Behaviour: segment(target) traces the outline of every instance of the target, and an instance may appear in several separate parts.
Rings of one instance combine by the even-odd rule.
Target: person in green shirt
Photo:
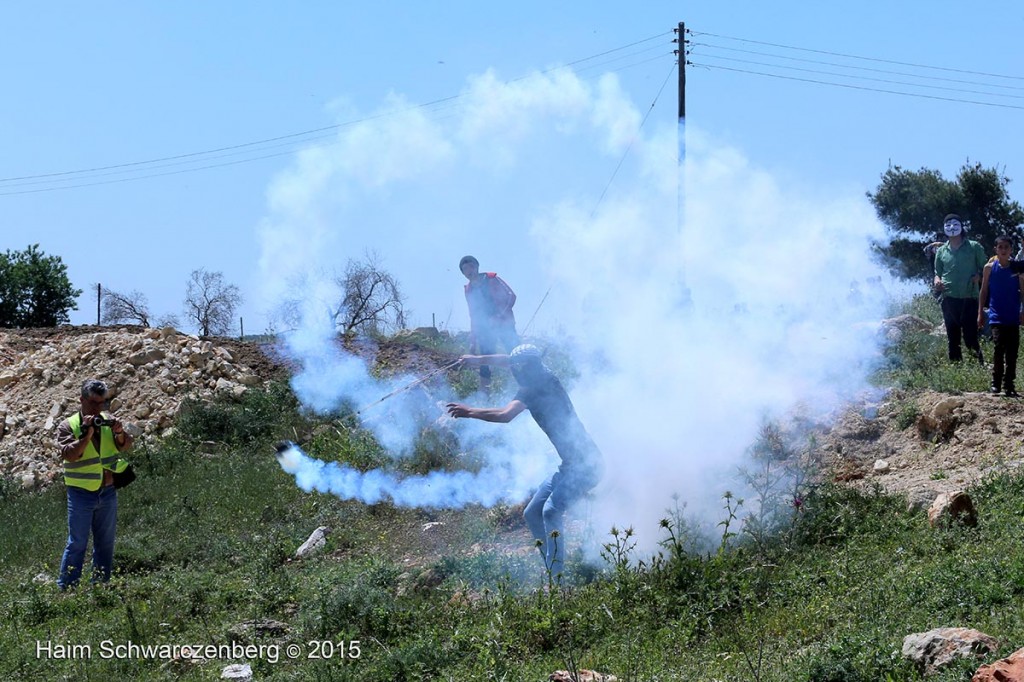
[[[934,269],[934,289],[941,293],[941,306],[948,344],[948,356],[951,361],[957,362],[962,360],[961,341],[983,363],[983,358],[978,339],[978,331],[976,323],[978,312],[979,286],[987,257],[984,249],[978,242],[965,238],[962,221],[957,214],[949,214],[943,220],[943,231],[950,239],[936,251]]]

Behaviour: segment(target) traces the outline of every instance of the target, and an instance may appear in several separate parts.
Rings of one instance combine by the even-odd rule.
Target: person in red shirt
[[[519,337],[516,331],[513,311],[516,295],[506,282],[493,272],[480,272],[478,259],[468,254],[459,261],[460,270],[468,281],[464,288],[469,311],[471,330],[471,355],[492,355],[497,353],[497,345],[499,341],[507,353],[519,344]],[[480,387],[486,390],[490,386],[491,370],[489,365],[480,365]]]

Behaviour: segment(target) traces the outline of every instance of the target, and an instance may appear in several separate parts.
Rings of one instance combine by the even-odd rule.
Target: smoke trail
[[[314,491],[332,494],[347,500],[357,500],[369,505],[389,500],[397,506],[458,509],[473,504],[492,506],[500,502],[515,502],[523,496],[524,490],[516,485],[515,477],[506,467],[490,467],[475,473],[465,471],[447,472],[435,471],[425,475],[400,476],[380,469],[361,472],[349,466],[335,462],[324,462],[310,457],[293,443],[287,448],[280,450],[277,456],[283,470],[295,477],[297,485],[306,492]]]

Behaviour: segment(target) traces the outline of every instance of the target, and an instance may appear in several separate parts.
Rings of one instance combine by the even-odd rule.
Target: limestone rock
[[[250,664],[232,664],[223,668],[220,679],[227,680],[234,680],[242,682],[252,682],[253,678],[252,670]]]
[[[940,419],[951,414],[956,409],[964,406],[965,402],[963,398],[948,397],[941,400],[934,405],[931,411],[931,415],[936,419]]]
[[[879,326],[881,331],[890,340],[897,341],[903,336],[908,333],[923,333],[932,330],[932,324],[926,320],[917,316],[909,314],[905,314],[892,318],[882,320]]]
[[[929,412],[918,417],[915,425],[922,440],[933,442],[940,440],[949,440],[953,435],[960,424],[962,415],[958,412],[965,404],[964,398],[946,397],[935,404]]]
[[[901,655],[915,663],[924,674],[932,674],[960,658],[975,657],[980,658],[998,649],[998,643],[995,639],[979,631],[972,629],[955,627],[934,629],[927,632],[910,634],[904,638]]]
[[[153,348],[148,350],[138,352],[132,355],[128,358],[128,362],[132,365],[136,367],[147,365],[158,360],[165,358],[166,354],[160,349]]]
[[[40,584],[44,585],[49,584],[54,584],[56,581],[54,577],[46,573],[41,572],[35,575],[31,581],[35,584]]]
[[[549,676],[549,682],[618,682],[617,676],[584,669],[580,669],[575,677],[568,671],[562,670],[556,671]]]
[[[873,472],[876,474],[884,474],[889,472],[891,468],[889,462],[885,460],[880,459],[876,460],[873,466]]]
[[[1024,647],[1016,651],[1008,657],[994,663],[982,666],[972,678],[971,682],[1024,682]]]
[[[970,497],[966,492],[960,491],[939,494],[928,509],[929,524],[933,527],[950,522],[958,522],[972,527],[977,525],[977,513]]]
[[[907,513],[916,513],[927,509],[935,499],[937,495],[934,490],[918,488],[907,492]]]
[[[326,537],[330,531],[330,527],[322,526],[317,528],[301,546],[296,551],[295,558],[299,559],[311,556],[323,550],[326,544]]]

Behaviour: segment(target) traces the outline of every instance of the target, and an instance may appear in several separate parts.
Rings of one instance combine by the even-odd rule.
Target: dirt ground
[[[970,486],[990,472],[1003,468],[1013,469],[1024,466],[1022,439],[1024,435],[1024,399],[995,396],[985,393],[967,393],[954,396],[927,391],[912,395],[893,392],[878,405],[864,404],[848,409],[822,436],[822,447],[835,479],[865,488],[878,485],[886,491],[921,499]]]

